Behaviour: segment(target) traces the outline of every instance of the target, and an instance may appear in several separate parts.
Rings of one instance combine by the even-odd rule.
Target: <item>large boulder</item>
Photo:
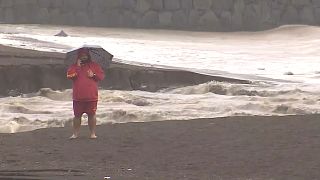
[[[176,10],[180,9],[180,0],[164,0],[164,8],[167,10]]]
[[[195,9],[203,10],[207,10],[211,8],[212,4],[212,0],[193,0],[193,4]]]

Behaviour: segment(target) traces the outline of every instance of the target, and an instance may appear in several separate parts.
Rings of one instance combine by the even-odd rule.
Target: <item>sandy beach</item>
[[[98,140],[91,140],[87,138],[88,131],[87,127],[82,127],[81,136],[78,140],[69,140],[70,128],[56,128],[42,129],[30,132],[0,135],[0,179],[53,179],[96,180],[100,179],[133,180],[151,179],[156,180],[172,179],[176,180],[183,179],[202,180],[229,179],[246,180],[285,179],[317,179],[320,175],[320,157],[319,153],[320,147],[320,133],[319,115],[306,115],[302,116],[266,117],[234,117],[185,121],[170,121],[143,123],[132,123],[103,125],[98,127]]]

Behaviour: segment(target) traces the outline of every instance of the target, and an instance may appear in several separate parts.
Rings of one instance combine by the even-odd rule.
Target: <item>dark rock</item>
[[[67,34],[62,30],[60,32],[53,36],[67,37],[69,35]]]
[[[294,73],[292,72],[285,72],[284,75],[294,75]]]

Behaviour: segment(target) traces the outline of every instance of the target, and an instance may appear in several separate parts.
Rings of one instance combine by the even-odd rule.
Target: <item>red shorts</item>
[[[85,113],[89,115],[95,115],[97,107],[97,101],[73,101],[73,105],[74,115],[76,117],[80,117]]]

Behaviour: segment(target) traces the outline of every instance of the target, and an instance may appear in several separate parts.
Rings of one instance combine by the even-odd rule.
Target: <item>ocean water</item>
[[[100,95],[97,114],[99,124],[112,123],[140,122],[170,120],[185,120],[199,118],[208,118],[228,116],[308,114],[319,113],[320,109],[320,85],[319,81],[320,73],[320,40],[316,37],[320,36],[320,28],[308,26],[286,26],[271,30],[258,32],[213,33],[207,32],[192,32],[161,30],[145,30],[56,26],[28,25],[0,25],[0,36],[1,44],[16,47],[56,52],[64,52],[86,44],[97,44],[102,46],[115,56],[116,60],[131,64],[138,64],[168,68],[185,69],[196,72],[213,75],[251,80],[253,84],[231,84],[227,82],[211,82],[193,86],[164,89],[158,92],[102,90],[98,91]],[[69,125],[72,118],[71,90],[59,91],[44,88],[37,92],[16,97],[8,97],[0,98],[0,132],[7,132],[12,133],[50,127],[59,127]],[[70,37],[57,37],[53,35],[63,29]],[[85,124],[87,118],[83,117]]]

